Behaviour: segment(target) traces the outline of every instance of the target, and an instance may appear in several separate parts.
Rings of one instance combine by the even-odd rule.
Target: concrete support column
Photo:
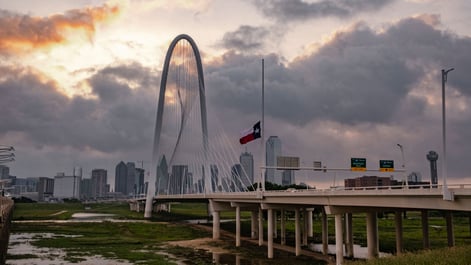
[[[241,228],[240,211],[240,206],[237,206],[236,209],[236,247],[239,247],[241,243],[240,232],[241,234]]]
[[[299,209],[295,209],[295,250],[296,256],[299,256],[301,253],[301,235],[300,216],[300,211]]]
[[[328,255],[328,222],[327,215],[325,211],[325,209],[323,209],[322,214],[322,252],[324,255]]]
[[[398,255],[402,254],[403,250],[403,236],[402,217],[402,212],[400,211],[396,211],[395,214],[395,224],[396,244],[396,254]]]
[[[302,240],[302,244],[303,246],[307,246],[308,242],[308,226],[307,211],[305,208],[303,211],[303,227]]]
[[[426,210],[422,210],[421,213],[422,228],[423,240],[423,248],[425,249],[429,249],[430,247],[429,234],[428,215],[428,211]]]
[[[280,230],[281,236],[281,245],[285,245],[286,243],[286,235],[285,218],[285,213],[284,209],[282,209],[280,219],[281,219],[280,223],[281,227],[280,226],[281,232]]]
[[[259,246],[262,246],[263,244],[263,233],[264,235],[263,228],[263,212],[261,208],[259,208],[258,215],[259,219],[258,220],[259,242]]]
[[[353,239],[353,234],[352,217],[352,213],[346,213],[345,216],[345,222],[346,236],[345,240],[346,250],[346,256],[350,258],[353,258],[354,256],[354,251],[353,244],[354,246]]]
[[[275,209],[273,212],[273,223],[274,231],[273,235],[274,239],[278,238],[278,233],[277,228],[278,230],[277,217],[277,212]]]
[[[258,225],[257,220],[258,222],[258,215],[257,217],[258,212],[256,211],[251,211],[251,239],[256,239],[258,234]]]
[[[370,259],[378,257],[379,252],[378,245],[378,233],[377,220],[377,216],[376,212],[368,212],[367,215],[367,245],[368,251],[367,258]]]
[[[343,227],[342,214],[335,214],[335,228],[336,248],[336,264],[339,265],[343,264],[344,260],[343,251]]]
[[[453,247],[455,244],[455,240],[453,226],[453,218],[452,211],[446,211],[446,215],[445,216],[446,220],[447,232],[448,245],[449,247]]]
[[[274,223],[273,216],[273,209],[268,209],[267,212],[267,222],[268,230],[267,234],[268,238],[267,240],[268,250],[268,258],[271,259],[273,258],[273,238],[274,230],[273,232],[274,226],[273,228]]]
[[[214,265],[215,264],[220,264],[220,253],[212,252],[212,257]]]
[[[312,209],[308,209],[308,236],[312,238],[313,236],[313,209],[311,208]]]
[[[212,213],[213,217],[213,239],[217,240],[218,239],[220,238],[220,216],[218,211],[215,211]]]

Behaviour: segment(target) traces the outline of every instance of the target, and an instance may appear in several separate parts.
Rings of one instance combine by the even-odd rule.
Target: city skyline
[[[430,179],[427,153],[434,150],[438,155],[438,183],[442,182],[441,169],[442,156],[441,133],[441,69],[456,68],[449,74],[447,83],[448,169],[450,183],[471,182],[467,159],[471,153],[469,142],[471,107],[471,79],[467,74],[471,60],[471,30],[467,25],[471,19],[469,1],[402,0],[362,1],[358,5],[336,1],[194,1],[190,3],[175,1],[50,1],[43,3],[32,1],[5,1],[1,0],[0,25],[11,30],[0,35],[0,88],[2,92],[0,103],[5,109],[1,116],[0,144],[15,147],[15,161],[8,164],[11,174],[21,178],[47,176],[79,166],[85,169],[106,168],[111,177],[117,161],[145,161],[144,168],[149,167],[158,88],[164,55],[170,41],[182,32],[192,36],[201,51],[205,76],[209,134],[210,140],[215,126],[223,126],[228,138],[238,147],[239,132],[260,119],[261,81],[261,59],[265,57],[265,136],[278,135],[283,141],[283,153],[299,156],[304,166],[311,166],[313,161],[322,161],[327,167],[348,167],[350,157],[366,157],[371,166],[381,159],[395,160],[397,166],[403,162],[397,143],[404,147],[405,166],[408,171],[420,172],[424,180]],[[338,181],[350,175],[296,173],[296,181],[315,186],[330,186],[334,177]],[[247,145],[248,151],[254,155],[255,179],[262,161],[259,139]],[[322,3],[330,3],[330,9],[321,9]],[[22,28],[18,26],[19,18],[25,18]]]

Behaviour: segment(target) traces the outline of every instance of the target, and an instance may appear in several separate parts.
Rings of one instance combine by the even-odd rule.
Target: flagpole
[[[261,159],[262,167],[265,166],[265,147],[264,142],[265,137],[264,122],[264,60],[262,57],[262,100],[261,104],[262,108],[261,127]],[[259,186],[261,191],[264,191],[265,189],[264,173],[265,173],[263,168],[261,168],[260,184]]]

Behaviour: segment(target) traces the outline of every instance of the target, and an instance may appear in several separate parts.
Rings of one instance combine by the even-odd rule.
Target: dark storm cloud
[[[364,11],[378,10],[390,3],[394,1],[394,0],[325,0],[314,2],[308,2],[301,0],[292,0],[288,1],[280,0],[254,0],[254,5],[266,16],[282,21],[295,21],[330,16],[343,18],[344,17],[348,17]]]
[[[269,34],[269,30],[263,27],[255,27],[247,25],[241,25],[236,31],[230,32],[225,33],[221,42],[222,46],[227,49],[231,49],[242,51],[250,51],[259,50],[264,47],[264,40]]]
[[[460,37],[437,29],[420,18],[410,18],[401,21],[380,32],[375,31],[363,24],[358,24],[346,31],[337,33],[329,42],[324,44],[314,53],[298,58],[287,66],[280,63],[280,58],[274,55],[267,57],[265,63],[265,98],[266,114],[299,125],[318,119],[335,121],[345,124],[370,123],[390,123],[397,113],[399,106],[415,112],[410,114],[420,116],[426,104],[423,98],[409,98],[407,94],[429,73],[436,72],[438,81],[440,66],[451,65],[461,69],[471,69],[467,66],[471,61],[471,45],[469,37]],[[237,109],[246,114],[258,112],[260,104],[261,69],[259,57],[229,52],[216,65],[208,67],[206,78],[208,88],[215,89],[207,94],[221,107]],[[464,94],[470,93],[468,83],[470,79],[465,77],[467,70],[462,70],[460,74],[453,72],[454,77],[450,84],[454,85]],[[460,50],[460,54],[456,54],[456,50]]]
[[[0,69],[2,76],[0,87],[2,94],[0,101],[3,111],[1,118],[0,134],[15,133],[23,134],[37,146],[49,145],[59,147],[69,146],[79,149],[96,150],[102,152],[109,152],[138,149],[148,145],[151,140],[151,135],[155,113],[155,87],[150,86],[152,80],[157,83],[150,70],[137,64],[108,67],[97,72],[89,81],[97,99],[91,99],[79,97],[69,98],[57,91],[56,85],[52,82],[45,82],[46,78],[31,70],[25,69],[12,69],[4,68]],[[137,87],[131,88],[128,82],[132,82]]]

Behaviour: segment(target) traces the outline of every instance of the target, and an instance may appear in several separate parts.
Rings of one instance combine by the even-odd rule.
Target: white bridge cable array
[[[160,122],[160,131],[157,133],[158,125],[156,129],[157,157],[155,174],[156,180],[156,194],[178,194],[224,192],[234,192],[247,191],[247,187],[253,184],[253,180],[249,180],[248,175],[240,165],[237,149],[238,141],[230,140],[224,131],[219,120],[211,120],[210,140],[205,145],[205,137],[204,133],[206,120],[205,92],[203,76],[198,69],[199,52],[195,55],[195,47],[185,34],[169,48],[170,54],[167,71],[163,71],[162,75],[166,75],[164,84],[165,94],[161,90],[159,101],[159,106],[162,112]],[[160,107],[160,100],[164,100],[162,106]]]

